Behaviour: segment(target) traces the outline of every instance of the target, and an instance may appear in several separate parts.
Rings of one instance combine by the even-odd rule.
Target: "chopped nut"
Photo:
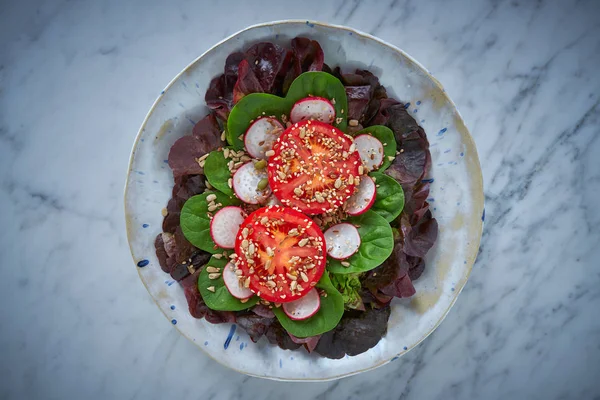
[[[308,244],[309,239],[307,238],[305,238],[301,240],[298,243],[298,244],[300,247],[304,247],[307,243]]]
[[[297,279],[297,277],[296,276],[289,273],[286,273],[286,276],[290,279],[294,281],[298,280]]]
[[[168,215],[168,212],[166,208],[163,208],[161,211],[162,216],[164,217]]]
[[[270,157],[274,155],[275,153],[275,151],[274,150],[270,150],[266,152],[265,151],[265,156]]]
[[[233,179],[231,178],[228,179],[228,184],[229,188],[232,188]]]
[[[210,212],[215,211],[218,207],[219,206],[212,204],[214,205],[209,205],[208,207],[208,211]]]
[[[349,267],[350,265],[350,263],[346,261],[343,261],[342,260],[341,265],[345,267]]]
[[[207,290],[214,293],[215,292],[215,288],[214,286],[210,286],[206,288],[208,289]]]
[[[388,160],[391,161],[395,160],[394,159],[394,157],[392,156],[388,156]]]
[[[216,200],[217,198],[218,197],[214,194],[210,194],[206,197],[206,201],[211,202]]]
[[[304,282],[308,282],[309,280],[307,276],[304,272],[301,272],[300,274],[301,278]]]
[[[219,278],[221,274],[219,273],[209,273],[208,278],[209,276],[209,279],[213,280]]]
[[[206,269],[208,273],[215,273],[220,272],[220,268],[215,267],[211,266],[207,266]]]
[[[348,121],[348,125],[353,127],[358,126],[359,122],[359,121],[355,119],[352,119]]]
[[[220,259],[224,256],[221,254],[215,254],[212,256],[216,259]]]

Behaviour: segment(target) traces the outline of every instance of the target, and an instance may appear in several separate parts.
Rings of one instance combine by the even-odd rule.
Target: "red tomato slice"
[[[290,208],[275,206],[270,206],[259,209],[248,216],[241,225],[235,242],[236,264],[241,282],[264,300],[277,303],[283,303],[296,300],[307,294],[316,284],[322,276],[326,263],[326,252],[325,241],[322,231],[306,216]]]
[[[284,205],[309,214],[318,214],[333,212],[342,205],[353,193],[360,180],[359,176],[360,156],[354,147],[352,139],[333,126],[317,121],[304,121],[294,124],[282,133],[273,146],[274,155],[269,158],[268,169],[269,184],[274,194]]]

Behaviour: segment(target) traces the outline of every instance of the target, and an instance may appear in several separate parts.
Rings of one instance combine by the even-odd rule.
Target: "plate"
[[[375,37],[346,27],[308,21],[286,20],[251,26],[218,43],[195,60],[173,79],[159,95],[142,124],[133,146],[125,190],[125,212],[129,245],[140,278],[162,312],[180,333],[221,364],[245,374],[271,379],[295,381],[324,381],[360,373],[383,365],[401,356],[424,340],[443,320],[466,283],[477,254],[483,225],[484,201],[481,170],[475,145],[459,113],[439,82],[419,63],[401,50]],[[282,350],[262,339],[255,345],[244,332],[233,324],[214,325],[190,316],[182,287],[161,270],[153,246],[154,239],[161,231],[162,211],[170,197],[173,181],[171,171],[166,162],[170,146],[180,137],[190,133],[194,124],[208,112],[203,97],[211,79],[221,73],[227,56],[260,41],[270,41],[288,47],[291,39],[297,36],[305,36],[318,41],[324,49],[325,62],[331,66],[340,65],[345,72],[355,68],[366,68],[378,76],[390,96],[406,102],[406,106],[425,130],[431,144],[432,166],[428,179],[432,180],[429,202],[439,225],[439,237],[427,256],[425,273],[415,283],[417,294],[411,299],[394,299],[387,334],[375,347],[360,355],[336,360],[327,359],[307,352]]]

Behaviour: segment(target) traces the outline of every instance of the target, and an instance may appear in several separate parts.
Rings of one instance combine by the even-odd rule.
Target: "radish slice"
[[[222,274],[223,279],[226,287],[231,295],[239,299],[246,299],[252,297],[254,294],[250,289],[243,286],[243,283],[235,273],[235,265],[230,261],[224,268]]]
[[[329,124],[333,123],[335,116],[335,108],[329,100],[321,97],[307,97],[296,102],[292,108],[290,115],[291,122],[294,123],[304,120],[317,120]]]
[[[231,206],[227,206],[218,211],[211,220],[210,227],[210,233],[213,240],[217,246],[226,249],[233,249],[238,231],[245,218],[245,212],[239,207]]]
[[[244,145],[248,154],[254,158],[261,159],[266,159],[266,151],[270,150],[273,144],[280,134],[284,129],[283,125],[276,119],[271,117],[262,117],[253,122],[247,130],[244,137]]]
[[[327,252],[331,257],[339,260],[348,258],[358,251],[361,243],[361,239],[357,229],[352,225],[348,223],[342,223],[331,226],[324,234],[325,240],[326,242]]]
[[[313,288],[303,297],[297,300],[287,303],[283,303],[282,307],[286,315],[293,320],[303,320],[311,317],[320,309],[320,296],[317,290]]]
[[[362,176],[356,191],[346,202],[346,212],[350,215],[356,216],[365,213],[373,204],[376,197],[376,185],[370,176]]]
[[[354,143],[364,166],[370,171],[377,169],[383,163],[384,151],[382,143],[376,138],[367,134],[361,134],[354,139]]]
[[[233,181],[232,185],[235,193],[238,198],[248,204],[259,204],[265,202],[272,192],[268,185],[262,190],[257,189],[259,184],[264,178],[263,182],[267,182],[268,176],[266,168],[259,170],[255,169],[253,162],[248,162],[238,169],[233,176]]]

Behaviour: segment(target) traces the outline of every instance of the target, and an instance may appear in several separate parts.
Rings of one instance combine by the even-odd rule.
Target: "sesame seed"
[[[265,156],[270,157],[275,155],[275,151],[273,150],[269,150],[265,152]]]
[[[286,276],[293,281],[296,281],[297,279],[297,277],[289,273],[286,273]]]
[[[207,290],[214,293],[215,292],[215,288],[214,286],[210,286],[206,288],[208,289]]]

